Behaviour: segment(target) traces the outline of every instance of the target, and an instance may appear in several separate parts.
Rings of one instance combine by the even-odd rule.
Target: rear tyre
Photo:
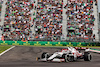
[[[68,56],[68,61],[73,62],[74,60],[74,56]]]
[[[67,55],[65,53],[64,55],[63,53],[62,58],[64,58],[65,62],[69,62],[68,59]]]
[[[84,61],[91,61],[92,57],[90,53],[86,52],[84,52]]]

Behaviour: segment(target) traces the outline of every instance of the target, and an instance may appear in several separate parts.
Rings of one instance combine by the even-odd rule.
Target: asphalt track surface
[[[39,57],[42,53],[43,52],[47,52],[52,53],[56,51],[61,51],[61,48],[46,47],[21,47],[23,46],[20,47],[18,46],[14,48],[8,52],[1,56],[0,57],[0,67],[100,67],[100,54],[92,53],[91,53],[93,58],[92,59],[90,62],[82,60],[77,60],[79,61],[65,63],[63,62],[60,63],[54,62],[55,63],[51,62],[40,62],[36,61],[36,57]]]

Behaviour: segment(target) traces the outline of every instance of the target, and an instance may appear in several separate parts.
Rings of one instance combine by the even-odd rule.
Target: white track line
[[[12,47],[8,49],[1,53],[0,52],[0,56],[1,56],[7,52],[14,48],[16,46],[12,46]]]

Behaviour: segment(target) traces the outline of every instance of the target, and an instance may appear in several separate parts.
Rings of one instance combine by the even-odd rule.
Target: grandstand
[[[68,23],[67,24],[67,28],[68,32],[67,37],[70,37],[71,39],[78,40],[84,39],[85,40],[89,40],[94,39],[95,34],[93,34],[93,28],[95,19],[93,13],[93,4],[92,0],[82,0],[84,1],[79,0],[75,1],[71,0],[68,0],[68,4],[67,7],[68,5],[67,16],[68,14],[67,19]]]
[[[74,41],[79,42],[77,41],[84,42],[99,42],[100,40],[99,35],[100,35],[99,31],[98,10],[98,5],[97,0],[0,0],[0,23],[1,21],[0,28],[0,38],[4,37],[4,40],[26,40],[31,41],[29,40],[48,41]]]

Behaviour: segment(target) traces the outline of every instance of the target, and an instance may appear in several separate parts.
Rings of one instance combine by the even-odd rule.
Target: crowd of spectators
[[[66,20],[67,24],[67,30],[68,34],[67,36],[67,40],[71,39],[72,40],[84,39],[87,40],[87,39],[91,40],[95,39],[95,35],[93,34],[94,24],[95,19],[93,13],[93,0],[68,0],[68,3],[63,7],[63,0],[38,0],[38,2],[37,7],[35,4],[34,6],[35,0],[7,0],[6,7],[7,5],[6,10],[4,22],[4,29],[1,25],[0,27],[3,31],[3,35],[5,39],[18,40],[26,39],[28,40],[32,37],[30,36],[34,36],[36,40],[44,40],[59,41],[62,35],[62,22],[63,18],[62,14],[63,12],[63,8],[66,9],[67,10],[66,14],[67,16]],[[31,18],[32,10],[33,8],[36,9],[37,13],[36,14],[36,18],[32,19]],[[32,34],[31,26],[32,27],[34,23],[36,21],[34,31],[35,29],[35,34]],[[1,15],[1,9],[3,1],[4,0],[0,0],[0,17]],[[33,15],[35,15],[35,10],[34,13]],[[31,24],[31,20],[33,21]],[[97,1],[96,3],[95,6],[97,3]]]
[[[55,41],[60,40],[60,36],[62,35],[62,20],[63,16],[62,18],[63,4],[63,0],[38,0],[37,12],[36,17],[36,23],[35,28],[36,34],[35,35],[35,39],[39,39],[42,40],[40,39],[53,40],[57,40]]]
[[[67,13],[66,11],[67,16],[67,20],[68,24],[67,22],[68,27],[67,25],[68,33],[67,37],[73,39],[75,39],[79,38],[80,39],[81,38],[86,40],[87,39],[92,40],[90,39],[95,39],[95,35],[93,34],[94,24],[95,19],[93,13],[93,0],[68,0],[68,3],[67,3],[65,8],[67,8]]]
[[[30,28],[33,24],[34,23],[30,23],[32,19],[31,20],[31,15],[32,11],[30,10],[32,10],[34,6],[35,0],[8,0],[6,4],[7,7],[6,8],[5,18],[4,27],[4,35],[3,33],[4,37],[5,37],[9,39],[20,39],[25,38],[29,39],[30,38],[29,35],[32,34],[31,28]]]

